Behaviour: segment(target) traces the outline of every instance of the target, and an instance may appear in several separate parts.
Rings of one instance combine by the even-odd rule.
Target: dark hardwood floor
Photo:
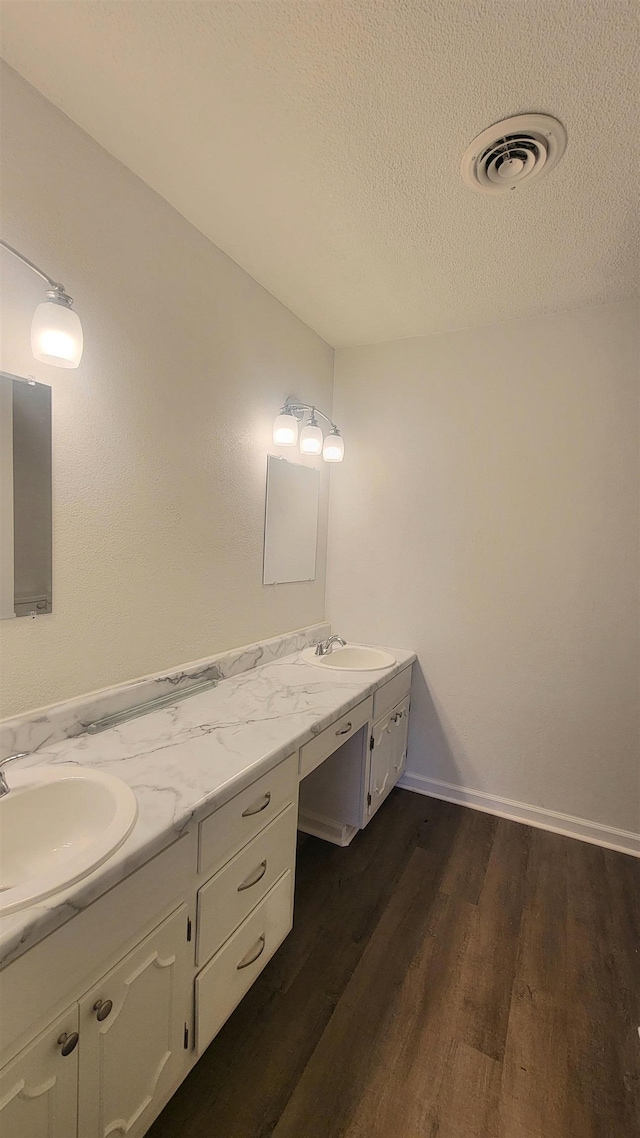
[[[149,1138],[510,1138],[639,1138],[640,1126],[640,861],[625,855],[396,789],[370,824],[345,851],[309,837],[299,848],[294,930],[149,1132]]]

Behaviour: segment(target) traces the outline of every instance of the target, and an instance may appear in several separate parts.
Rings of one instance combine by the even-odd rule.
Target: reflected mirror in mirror
[[[52,612],[52,492],[51,469],[51,387],[3,372],[0,376],[0,618],[41,615]]]
[[[263,583],[268,584],[315,580],[320,476],[318,470],[312,467],[295,464],[274,456],[268,456],[267,467]]]

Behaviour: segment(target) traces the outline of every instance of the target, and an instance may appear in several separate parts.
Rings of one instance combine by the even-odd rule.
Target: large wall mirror
[[[314,580],[316,576],[316,556],[320,479],[319,471],[315,468],[292,463],[274,456],[268,456],[267,467],[263,583],[270,584]]]
[[[43,615],[52,612],[52,537],[51,390],[50,386],[0,371],[0,618]]]

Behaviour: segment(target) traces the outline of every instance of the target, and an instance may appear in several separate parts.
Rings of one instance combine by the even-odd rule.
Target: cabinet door
[[[78,1010],[75,1006],[52,1024],[0,1072],[0,1134],[9,1138],[74,1138],[77,1132],[78,1048],[74,1043],[78,1029]]]
[[[79,1132],[82,1138],[105,1138],[109,1134],[130,1135],[142,1133],[155,1115],[157,1106],[171,1090],[186,1069],[185,1031],[192,1018],[189,1003],[189,984],[192,947],[187,941],[187,905],[182,905],[96,985],[80,1002],[80,1027],[82,1042],[80,1061]]]
[[[392,780],[394,786],[405,770],[407,758],[408,728],[409,709],[410,701],[408,696],[403,702],[396,707],[391,715],[391,732],[393,737]]]
[[[392,712],[373,725],[371,737],[373,742],[370,754],[370,781],[368,807],[368,813],[369,819],[375,813],[393,785],[392,773],[393,763],[393,752],[395,737],[393,730],[392,717]]]

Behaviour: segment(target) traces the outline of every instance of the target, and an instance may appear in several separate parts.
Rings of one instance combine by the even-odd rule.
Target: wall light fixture
[[[73,301],[61,283],[55,281],[33,263],[5,241],[0,240],[0,246],[9,252],[43,279],[49,287],[45,294],[46,298],[35,310],[31,327],[31,347],[34,358],[42,362],[65,368],[77,368],[81,359],[83,348],[83,335],[82,326],[78,315],[73,309]]]
[[[312,405],[288,398],[275,419],[273,430],[273,442],[279,446],[295,446],[298,441],[298,424],[304,419],[306,412],[311,412],[299,435],[299,449],[302,454],[321,455],[326,462],[341,462],[344,456],[344,441],[338,428],[329,417]],[[316,416],[323,418],[330,426],[330,431],[325,437]]]

